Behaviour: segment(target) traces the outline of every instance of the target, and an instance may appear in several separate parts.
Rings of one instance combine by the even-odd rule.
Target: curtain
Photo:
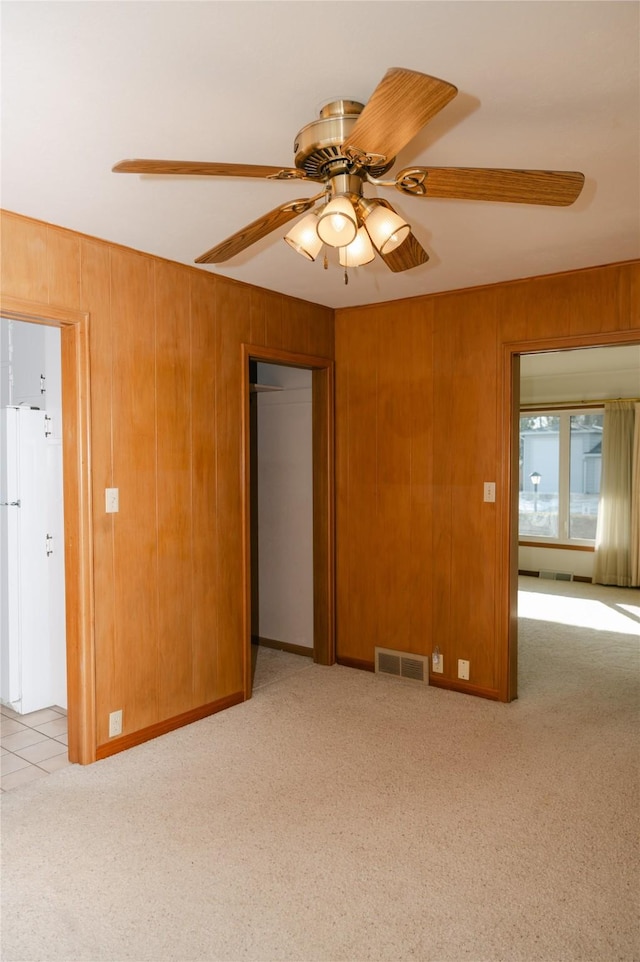
[[[632,585],[631,556],[631,530],[632,502],[635,501],[637,514],[638,488],[633,489],[633,457],[635,405],[632,401],[615,401],[605,403],[602,449],[602,468],[593,579],[594,583],[627,587]]]
[[[631,519],[631,586],[640,586],[640,403],[635,403],[635,412],[634,445],[632,463],[632,496]]]

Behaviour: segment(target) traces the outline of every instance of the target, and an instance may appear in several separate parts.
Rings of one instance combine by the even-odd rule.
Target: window
[[[602,447],[603,409],[587,413],[576,410],[522,412],[520,422],[519,534],[521,540],[539,540],[543,542],[594,544],[598,510]]]

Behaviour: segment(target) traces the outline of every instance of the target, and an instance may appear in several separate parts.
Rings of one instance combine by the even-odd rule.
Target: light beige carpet
[[[341,667],[321,668],[302,658],[266,649],[260,652],[253,700],[88,768],[74,766],[2,797],[2,959],[38,962],[100,960],[185,960],[349,960],[485,960],[565,962],[639,960],[638,793],[639,591],[569,586],[573,596],[595,601],[589,620],[608,608],[620,630],[548,625],[540,616],[566,586],[524,579],[521,607],[531,609],[521,626],[521,698],[508,706]],[[546,589],[531,606],[530,587]]]

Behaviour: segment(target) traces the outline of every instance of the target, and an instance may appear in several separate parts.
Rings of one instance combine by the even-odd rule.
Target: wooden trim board
[[[337,657],[337,663],[342,666],[364,671],[375,672],[375,663],[361,659],[345,657]]]
[[[502,470],[504,497],[501,513],[506,522],[502,527],[501,550],[504,564],[499,567],[507,581],[500,596],[505,604],[503,613],[508,619],[507,644],[500,653],[500,700],[511,701],[517,697],[518,627],[517,602],[518,552],[519,545],[518,530],[518,446],[520,401],[520,355],[596,347],[638,344],[637,334],[631,331],[623,331],[585,334],[503,342],[502,374],[503,382],[502,428],[503,446]],[[574,546],[572,550],[591,550],[586,546]],[[567,548],[558,544],[558,548]]]
[[[63,415],[63,482],[65,549],[65,593],[67,649],[68,749],[69,761],[87,765],[96,759],[95,692],[95,651],[94,638],[90,450],[89,314],[82,312],[65,310],[41,303],[4,296],[0,293],[0,313],[9,319],[59,327],[61,332],[62,395]]]
[[[252,635],[252,644],[298,655],[306,657],[313,657],[314,653],[313,648],[272,639],[265,638],[260,636]]]
[[[244,700],[244,692],[238,692],[202,706],[190,710],[127,735],[116,738],[97,747],[96,759],[100,760],[187,725],[238,704]]]
[[[251,432],[249,366],[250,360],[308,369],[312,370],[313,523],[314,621],[313,658],[319,664],[332,665],[335,661],[335,503],[334,452],[334,361],[325,357],[294,353],[278,349],[243,343],[241,347],[242,381],[243,389],[242,456],[243,460],[241,475],[244,494],[242,509],[243,572],[244,681],[246,698],[251,697],[251,601],[251,501],[250,480]]]

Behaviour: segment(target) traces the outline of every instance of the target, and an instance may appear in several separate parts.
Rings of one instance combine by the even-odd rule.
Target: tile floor
[[[1,759],[0,792],[11,791],[70,764],[68,759],[67,740],[67,714],[65,710],[55,706],[23,715],[18,714],[4,705],[0,705],[0,749]]]

